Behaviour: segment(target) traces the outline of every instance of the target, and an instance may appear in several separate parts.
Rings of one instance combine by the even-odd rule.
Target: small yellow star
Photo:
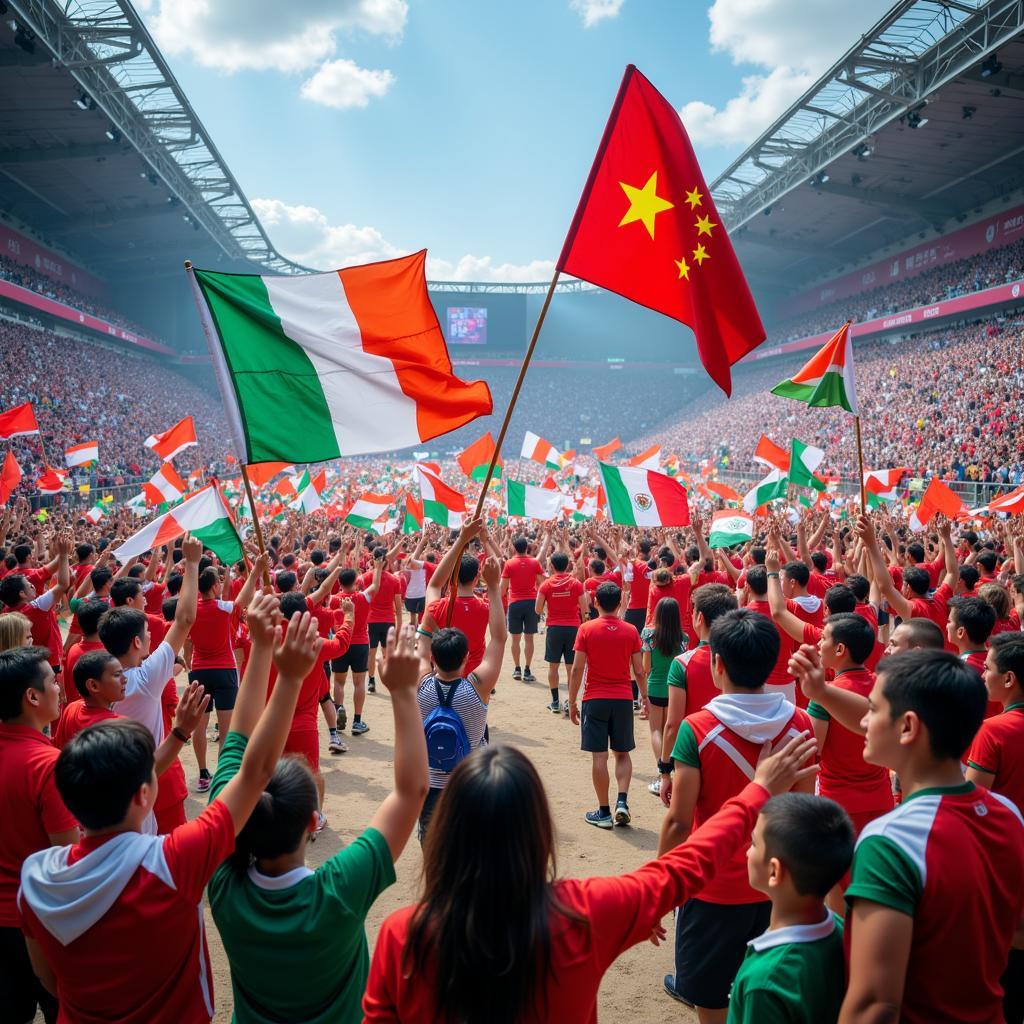
[[[654,236],[654,225],[657,214],[673,208],[674,204],[657,195],[657,171],[654,171],[642,189],[622,182],[619,183],[629,200],[630,206],[620,222],[619,227],[641,220],[653,240]]]
[[[707,252],[702,244],[699,244],[693,252],[693,257],[700,267],[705,259],[709,258],[710,254]]]
[[[702,195],[697,188],[695,188],[686,194],[686,201],[690,206],[692,211],[696,207],[701,205]]]
[[[679,279],[686,278],[688,281],[689,275],[689,266],[684,258],[674,261],[674,262],[678,269],[679,273]]]
[[[711,237],[711,228],[718,226],[716,222],[711,222],[708,216],[697,218],[695,225],[699,236],[705,234]]]

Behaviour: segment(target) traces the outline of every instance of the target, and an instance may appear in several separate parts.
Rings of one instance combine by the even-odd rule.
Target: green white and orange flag
[[[215,484],[210,483],[165,514],[151,521],[113,552],[115,558],[122,563],[133,557],[172,542],[187,532],[198,538],[225,563],[235,563],[244,557],[242,545],[224,498]]]
[[[461,452],[456,459],[464,474],[471,479],[479,482],[483,481],[495,449],[495,441],[489,431]],[[499,454],[495,467],[492,479],[500,478],[503,464]]]
[[[426,251],[405,257],[326,273],[288,276],[239,275],[196,270],[189,275],[226,410],[234,447],[243,462],[321,462],[348,455],[396,450],[418,445],[492,411],[491,395],[485,381],[467,382],[455,376],[437,316],[428,296],[424,271]]]
[[[840,407],[855,415],[859,415],[857,402],[851,340],[849,333],[850,325],[848,321],[810,361],[790,379],[784,381],[771,390],[773,394],[803,402],[812,408]]]
[[[377,522],[386,519],[388,511],[394,503],[394,497],[387,495],[382,495],[364,491],[355,501],[345,516],[345,521],[361,529],[369,529]]]
[[[423,503],[407,493],[405,500],[405,512],[402,525],[402,530],[403,534],[411,534],[422,530],[423,518]]]
[[[526,431],[521,451],[521,458],[528,459],[539,463],[555,470],[560,470],[564,463],[564,458],[560,452],[544,439],[530,431]]]
[[[458,528],[462,523],[462,513],[466,511],[465,496],[444,483],[439,476],[423,468],[422,464],[417,464],[416,471],[421,497],[423,518],[447,527]]]

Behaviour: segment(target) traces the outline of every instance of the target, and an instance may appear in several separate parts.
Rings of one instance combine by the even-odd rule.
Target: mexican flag
[[[135,556],[173,542],[187,532],[198,538],[225,563],[235,563],[244,557],[243,549],[225,501],[215,484],[211,483],[189,497],[170,511],[150,522],[112,553],[122,563]]]
[[[149,436],[145,441],[145,445],[153,450],[164,461],[170,461],[179,453],[198,444],[195,431],[194,421],[191,415],[181,420],[167,431]]]
[[[898,496],[898,486],[904,475],[908,473],[910,469],[903,467],[890,469],[872,470],[864,472],[864,483],[866,491],[870,494],[874,494],[885,500],[896,500]]]
[[[821,478],[815,475],[815,471],[824,459],[825,454],[824,450],[806,444],[794,438],[791,442],[789,479],[792,484],[798,486],[810,487],[823,492],[826,488],[826,484]]]
[[[32,404],[27,402],[0,413],[0,440],[5,440],[18,436],[22,436],[40,433]]]
[[[187,490],[187,486],[174,469],[170,463],[164,463],[149,481],[143,484],[143,492],[149,505],[158,505],[164,502],[173,502],[182,496]]]
[[[507,483],[507,515],[547,521],[556,519],[560,516],[564,499],[562,492],[520,482],[509,479]]]
[[[840,407],[854,415],[858,414],[849,320],[835,334],[793,378],[784,381],[771,390],[773,394],[803,402],[811,407]]]
[[[779,469],[784,473],[788,473],[790,464],[790,452],[776,444],[766,435],[762,434],[755,449],[753,457],[755,461],[771,468]]]
[[[495,449],[495,442],[489,431],[461,452],[456,458],[459,465],[465,475],[470,478],[479,482],[483,481]],[[501,477],[502,461],[499,456],[496,462],[492,480]]]
[[[85,513],[85,518],[91,523],[96,524],[107,514],[102,504],[98,503]]]
[[[751,516],[743,512],[723,510],[715,513],[712,519],[710,530],[709,543],[710,548],[726,548],[752,540],[753,534],[753,520]]]
[[[618,467],[603,463],[599,464],[612,523],[636,526],[684,526],[690,523],[689,508],[686,489],[676,479],[652,470],[632,467]]]
[[[550,443],[532,432],[526,430],[521,451],[521,457],[537,462],[552,469],[559,470],[563,464],[563,457]]]
[[[68,468],[89,464],[98,460],[98,442],[91,441],[75,445],[65,450],[65,461]]]
[[[297,497],[290,504],[289,508],[302,511],[308,514],[321,508],[320,489],[315,486],[315,480],[310,478],[308,468],[293,483]],[[316,479],[320,481],[323,477],[322,472]]]
[[[625,461],[627,466],[653,470],[659,470],[661,467],[660,463],[662,450],[660,445],[653,445],[641,453]]]
[[[361,529],[370,529],[377,521],[386,517],[388,510],[395,501],[392,496],[364,492],[356,500],[345,517],[345,521]]]
[[[789,481],[786,475],[779,469],[773,469],[769,474],[755,485],[743,498],[742,505],[745,512],[752,513],[766,503],[773,500],[786,497]]]
[[[402,532],[406,535],[421,531],[423,522],[423,503],[410,495],[406,495],[405,504],[405,512],[402,524]]]
[[[458,528],[462,523],[462,513],[466,511],[465,499],[463,495],[446,484],[439,477],[418,464],[416,467],[418,483],[421,496],[423,518],[447,527]]]
[[[492,411],[491,393],[483,381],[465,382],[454,375],[441,329],[428,295],[424,271],[426,251],[406,257],[324,273],[279,276],[239,275],[196,270],[192,273],[193,292],[211,353],[236,451],[245,463],[281,460],[303,463],[326,461],[346,455],[398,450],[437,437]]]

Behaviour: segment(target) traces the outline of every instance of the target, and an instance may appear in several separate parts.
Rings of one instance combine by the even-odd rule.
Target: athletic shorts
[[[289,734],[284,747],[283,754],[303,757],[308,763],[313,772],[319,772],[319,754],[320,750],[319,733],[315,731],[306,731]]]
[[[590,752],[607,752],[610,747],[613,752],[626,753],[635,748],[633,707],[631,699],[596,698],[582,701],[581,718],[581,749]]]
[[[692,1004],[709,1009],[723,1009],[728,1006],[729,992],[746,952],[748,942],[764,933],[770,922],[771,906],[769,901],[740,904],[718,904],[691,898],[677,911],[675,945],[675,988],[677,993]]]
[[[31,1021],[35,1019],[37,1007],[41,1010],[46,1021],[56,1021],[58,1012],[58,1001],[43,988],[32,968],[27,949],[25,937],[19,928],[7,926],[0,928],[0,1003],[4,1008],[4,1019],[15,1021]]]
[[[211,699],[209,710],[221,710],[228,711],[234,708],[238,690],[238,669],[214,668],[189,671],[188,682],[199,682],[204,688],[205,694],[210,695]]]
[[[668,708],[668,697],[664,697],[648,695],[647,699],[650,706],[662,708]]]
[[[368,628],[369,648],[374,649],[380,647],[385,647],[389,631],[396,625],[392,622],[383,622],[379,623],[368,623]]]
[[[535,609],[535,599],[511,601],[508,607],[508,629],[510,634],[515,635],[525,634],[534,636],[538,630],[539,618]]]
[[[624,616],[624,620],[634,626],[638,632],[642,632],[646,624],[646,609],[642,608],[631,608],[626,610]]]
[[[545,642],[545,652],[544,661],[550,664],[557,664],[564,660],[565,665],[572,665],[574,661],[574,644],[578,630],[578,626],[550,625],[546,629]]]
[[[350,645],[346,652],[339,657],[332,660],[330,664],[332,672],[337,673],[353,672],[354,674],[367,672],[368,666],[368,659],[369,647],[367,643]]]
[[[408,613],[422,615],[425,609],[425,597],[417,598],[404,598],[404,607]]]

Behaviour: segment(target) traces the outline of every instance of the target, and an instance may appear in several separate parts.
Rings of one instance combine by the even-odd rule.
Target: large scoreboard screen
[[[487,335],[488,310],[484,307],[451,306],[447,307],[447,339],[450,344],[479,345],[487,345]]]

